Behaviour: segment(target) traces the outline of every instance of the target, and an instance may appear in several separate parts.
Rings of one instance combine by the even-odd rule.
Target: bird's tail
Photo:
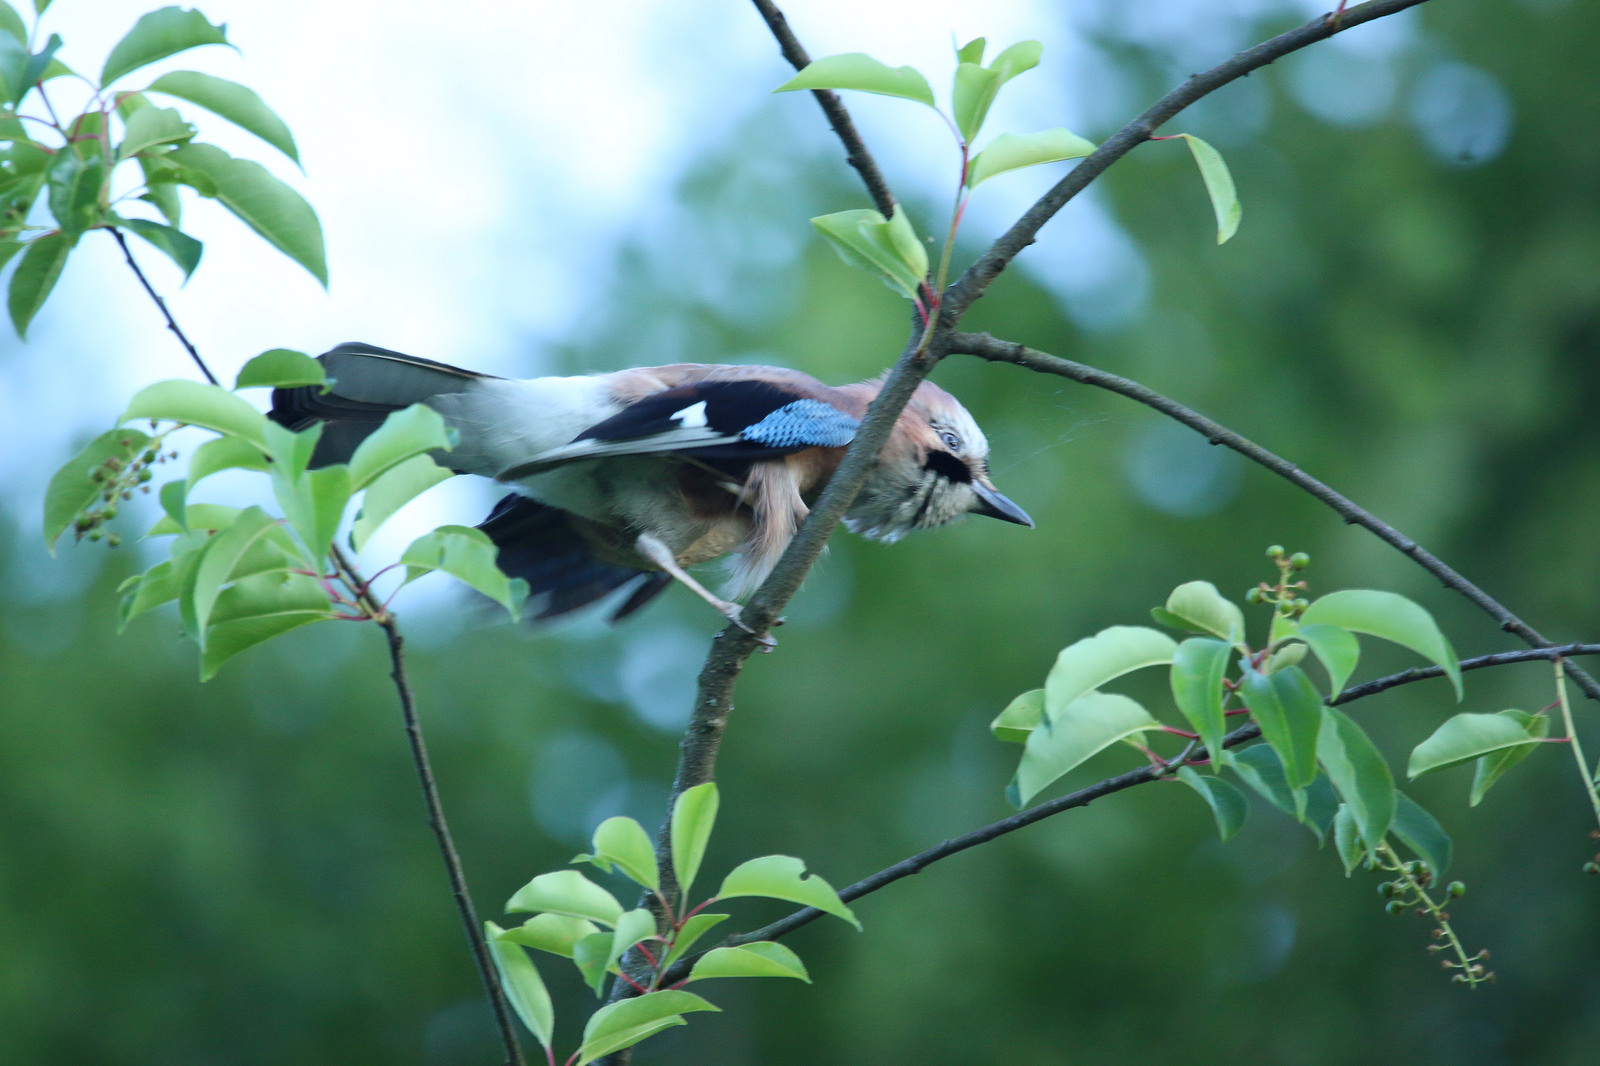
[[[336,347],[319,357],[330,383],[326,391],[316,386],[274,389],[269,418],[295,431],[320,421],[325,426],[312,460],[315,467],[348,461],[361,441],[373,432],[389,413],[439,395],[459,392],[475,381],[490,377],[443,364],[354,341]]]
[[[517,494],[504,496],[480,527],[498,548],[497,566],[509,576],[523,578],[530,586],[530,601],[537,609],[535,618],[546,619],[569,613],[598,600],[633,581],[640,581],[630,596],[612,613],[611,622],[618,621],[644,606],[668,586],[672,580],[666,573],[641,570],[601,561],[594,556],[590,544],[572,525],[572,515]]]

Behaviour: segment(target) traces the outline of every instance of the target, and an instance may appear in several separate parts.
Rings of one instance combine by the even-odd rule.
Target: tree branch
[[[107,227],[121,249],[129,266],[149,296],[163,315],[168,329],[173,332],[208,382],[213,385],[220,385],[219,381],[174,319],[164,300],[155,290],[133,257],[125,238],[119,229],[112,227]]]
[[[894,213],[895,200],[887,184],[838,95],[831,90],[812,90],[832,129],[845,147],[849,164],[857,171],[878,211],[887,218]],[[783,56],[798,71],[810,64],[811,59],[790,28],[783,12],[769,0],[752,0],[755,6],[779,45]]]
[[[983,333],[958,333],[950,338],[951,351],[974,355],[992,361],[1012,363],[1042,373],[1052,374],[1122,395],[1154,409],[1205,436],[1212,445],[1224,445],[1292,483],[1334,511],[1348,523],[1362,526],[1401,552],[1495,620],[1502,630],[1514,634],[1535,648],[1551,648],[1552,642],[1491,596],[1408,537],[1298,467],[1214,421],[1134,381]],[[1600,699],[1600,686],[1589,673],[1574,668],[1568,673],[1590,699]]]

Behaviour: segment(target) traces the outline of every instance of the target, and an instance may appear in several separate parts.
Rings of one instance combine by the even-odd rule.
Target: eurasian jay
[[[312,464],[343,463],[390,412],[418,402],[434,409],[460,436],[455,449],[435,457],[453,471],[490,477],[514,488],[479,526],[499,548],[498,566],[543,598],[540,619],[566,614],[635,581],[638,586],[612,615],[613,622],[641,608],[676,578],[741,627],[738,606],[707,591],[685,568],[731,553],[737,557],[731,596],[752,592],[774,565],[843,456],[881,380],[832,387],[796,370],[765,366],[677,364],[585,376],[503,379],[359,343],[345,343],[320,356],[332,386],[275,390],[271,418],[293,430],[324,423]],[[912,530],[936,527],[970,512],[1032,527],[1030,516],[995,488],[988,473],[988,441],[962,405],[944,390],[926,381],[917,388],[844,520],[849,530],[891,543]]]

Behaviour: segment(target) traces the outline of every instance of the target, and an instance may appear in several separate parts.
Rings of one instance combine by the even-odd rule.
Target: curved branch
[[[127,242],[121,231],[114,226],[107,228],[121,249],[129,266],[150,298],[161,312],[168,328],[177,338],[209,383],[215,385],[221,384],[173,317],[164,300],[155,290],[132,255]]]
[[[950,350],[998,362],[1006,362],[1110,391],[1146,405],[1203,435],[1212,445],[1223,445],[1280,476],[1330,508],[1348,523],[1362,526],[1410,558],[1452,590],[1458,592],[1493,619],[1503,631],[1510,632],[1535,648],[1550,648],[1554,644],[1479,587],[1405,535],[1295,465],[1216,422],[1132,380],[982,333],[955,333],[950,339]],[[1568,673],[1589,698],[1600,700],[1600,686],[1589,673],[1574,668]]]
[[[1038,805],[964,835],[944,841],[877,872],[839,891],[840,898],[849,903],[917,872],[938,861],[1068,810],[1085,807],[1095,800],[1167,776],[1167,770],[1147,765]],[[1490,654],[1464,660],[1458,665],[1464,671],[1529,661],[1546,661],[1578,655],[1600,655],[1600,644],[1583,643]],[[1328,706],[1341,705],[1414,682],[1444,676],[1440,667],[1426,667],[1401,672],[1352,687],[1325,702]],[[732,946],[781,937],[823,916],[824,912],[807,906],[757,930],[727,938],[719,946]],[[1250,723],[1228,734],[1223,745],[1230,748],[1259,736],[1259,727]],[[669,982],[679,980],[691,969],[700,951],[678,961],[663,979]],[[1197,749],[1190,755],[1200,758],[1204,749]],[[1167,768],[1178,765],[1175,759]]]
[[[1103,143],[1038,200],[1034,205],[948,288],[943,302],[944,320],[952,326],[1020,252],[1035,241],[1038,231],[1099,174],[1149,137],[1160,126],[1213,91],[1287,55],[1353,27],[1419,5],[1427,0],[1371,0],[1343,12],[1341,16],[1323,15],[1302,26],[1261,43],[1204,72],[1191,76],[1185,83],[1162,98]]]
[[[879,212],[887,218],[894,213],[895,200],[882,174],[858,132],[851,117],[837,94],[829,90],[812,90],[832,129],[845,147],[848,162],[858,173]],[[784,58],[798,71],[811,63],[811,58],[790,29],[785,14],[770,0],[752,0],[755,6],[779,45]]]

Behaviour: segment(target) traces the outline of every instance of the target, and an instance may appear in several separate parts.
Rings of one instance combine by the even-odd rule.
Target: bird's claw
[[[777,646],[777,642],[767,633],[759,632],[744,622],[742,615],[742,609],[736,604],[729,603],[722,612],[729,622],[753,637],[756,642],[764,652],[769,652]],[[774,624],[782,624],[780,620]]]

